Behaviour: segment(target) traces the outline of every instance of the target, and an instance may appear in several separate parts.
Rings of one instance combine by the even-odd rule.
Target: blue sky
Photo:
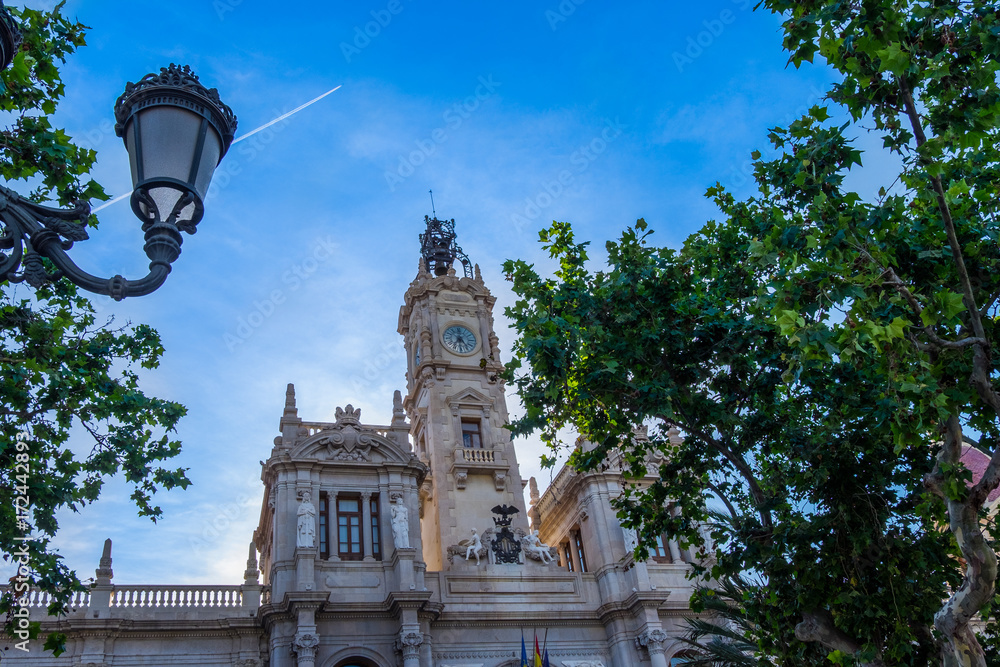
[[[497,297],[497,329],[504,352],[514,338],[501,311],[513,299],[499,267],[505,258],[523,258],[547,267],[536,232],[554,219],[568,221],[598,249],[638,217],[647,219],[659,244],[676,245],[718,212],[702,194],[716,180],[748,196],[750,152],[767,149],[766,128],[788,122],[820,100],[831,78],[823,67],[787,68],[776,16],[752,11],[753,0],[610,3],[587,0],[478,4],[408,0],[280,5],[249,0],[175,0],[170,3],[69,0],[66,11],[91,27],[87,45],[63,68],[67,94],[56,121],[100,155],[94,175],[113,196],[130,190],[126,152],[113,132],[112,105],[126,84],[171,62],[187,64],[237,112],[242,135],[340,84],[335,93],[232,148],[216,175],[198,233],[186,240],[171,277],[155,294],[118,303],[95,296],[98,310],[119,322],[149,323],[161,332],[166,350],[161,368],[143,376],[146,391],[181,402],[190,409],[178,432],[192,488],[157,495],[166,515],[157,525],[135,516],[125,483],[111,482],[97,504],[61,518],[60,549],[84,578],[93,575],[105,537],[113,538],[116,583],[239,583],[262,501],[258,461],[268,457],[282,408],[286,382],[296,383],[300,417],[332,421],[335,408],[353,402],[368,423],[389,423],[393,389],[403,389],[405,362],[396,324],[403,293],[417,270],[419,233],[433,187],[438,217],[455,218],[460,243]],[[73,251],[78,264],[94,274],[139,277],[147,272],[138,222],[124,201],[100,212],[101,227]],[[544,489],[550,474],[539,472],[537,441],[517,444],[523,477],[535,475]]]

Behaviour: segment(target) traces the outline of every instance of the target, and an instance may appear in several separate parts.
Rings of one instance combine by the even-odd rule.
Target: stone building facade
[[[65,667],[202,665],[216,667],[504,667],[520,665],[521,636],[543,638],[553,667],[668,667],[678,656],[691,587],[685,576],[690,558],[676,544],[658,543],[649,562],[632,562],[635,534],[621,528],[609,501],[621,491],[622,477],[613,464],[604,472],[582,474],[563,468],[541,495],[534,480],[522,481],[509,431],[497,338],[493,326],[494,297],[455,243],[453,221],[427,220],[419,272],[405,293],[398,326],[407,354],[406,390],[394,394],[389,425],[368,425],[351,405],[337,409],[335,423],[304,421],[298,413],[292,384],[287,389],[277,437],[262,468],[263,498],[242,584],[225,586],[114,585],[109,540],[91,592],[79,596],[73,613],[56,621],[45,619],[43,595],[32,595],[31,614],[48,630],[67,632],[69,650],[58,659],[35,649],[29,656],[8,650],[3,663]],[[530,483],[530,512],[522,491]]]

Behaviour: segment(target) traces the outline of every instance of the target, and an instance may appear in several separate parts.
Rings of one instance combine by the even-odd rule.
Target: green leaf
[[[901,76],[909,66],[910,58],[907,52],[901,48],[900,44],[896,43],[891,43],[885,48],[877,51],[876,54],[881,62],[880,71],[891,71],[895,76]]]

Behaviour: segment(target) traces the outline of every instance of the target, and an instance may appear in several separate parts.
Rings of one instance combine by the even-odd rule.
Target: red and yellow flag
[[[539,645],[537,638],[537,635],[535,635],[534,640],[534,648],[533,667],[543,667],[542,657],[540,652]]]

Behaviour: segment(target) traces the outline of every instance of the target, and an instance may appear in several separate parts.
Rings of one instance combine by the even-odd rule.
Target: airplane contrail
[[[234,139],[232,144],[237,143],[283,120],[326,97],[343,86],[339,85],[334,88],[288,112],[243,135]],[[104,203],[99,207],[92,209],[93,214],[131,196],[132,192],[129,192],[114,198]]]
[[[253,130],[246,134],[234,139],[232,143],[235,144],[273,125],[307,107],[315,103],[339,89],[343,85],[339,85],[334,88],[292,110]]]

